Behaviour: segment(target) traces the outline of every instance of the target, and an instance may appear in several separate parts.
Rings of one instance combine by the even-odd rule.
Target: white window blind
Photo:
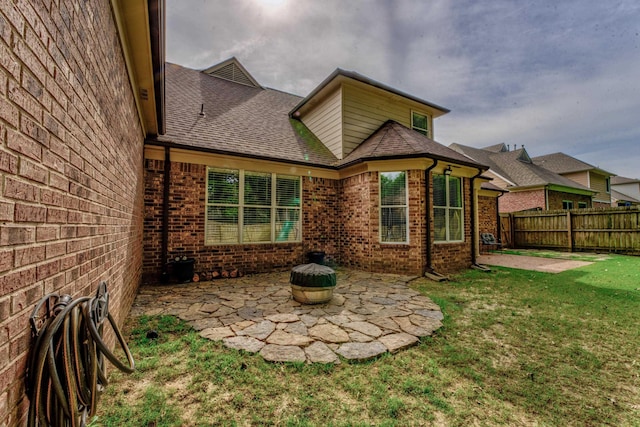
[[[249,171],[209,168],[207,172],[207,190],[205,232],[205,244],[263,243],[274,242],[291,242],[300,241],[301,182],[299,177]]]
[[[448,175],[433,175],[433,202],[434,240],[450,242],[459,241],[463,241],[463,223],[462,182],[462,178]]]
[[[407,196],[407,187],[406,172],[384,172],[380,174],[380,236],[381,242],[390,243],[406,243],[408,240],[407,225],[407,213],[408,209]]]

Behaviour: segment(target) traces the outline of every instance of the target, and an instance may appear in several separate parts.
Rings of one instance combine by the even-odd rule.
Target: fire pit
[[[337,283],[335,271],[329,267],[313,263],[295,266],[291,271],[290,280],[293,298],[297,301],[304,304],[320,304],[330,301],[333,295],[333,291]]]

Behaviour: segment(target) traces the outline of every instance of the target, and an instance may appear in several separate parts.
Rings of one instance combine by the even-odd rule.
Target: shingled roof
[[[561,152],[545,155],[532,158],[534,163],[558,174],[563,174],[587,171],[594,170],[606,175],[614,175],[610,173],[600,169],[597,167]]]
[[[302,122],[289,117],[289,112],[302,101],[301,97],[272,89],[241,84],[199,71],[168,63],[166,67],[166,133],[157,138],[157,142],[171,144],[200,151],[332,168],[340,168],[362,161],[371,160],[424,157],[448,161],[452,163],[485,169],[489,168],[394,121],[386,122],[344,159],[340,160],[307,129]]]
[[[458,164],[481,168],[485,170],[489,168],[433,140],[414,130],[409,129],[399,123],[389,119],[369,137],[364,141],[346,157],[340,161],[340,165],[344,166],[370,159],[410,158],[423,157],[447,161]]]
[[[489,147],[492,150],[474,148],[459,144],[453,144],[449,147],[468,156],[476,161],[489,165],[491,171],[512,183],[511,185],[506,188],[510,189],[554,185],[570,188],[582,191],[593,191],[586,187],[547,169],[534,163],[530,158],[524,148],[510,151],[505,151],[497,150],[498,145]]]
[[[157,140],[163,142],[168,142],[210,152],[322,166],[333,166],[338,159],[323,145],[312,138],[303,138],[292,124],[287,113],[303,98],[272,89],[244,85],[206,74],[199,71],[168,63],[166,67],[166,133]]]

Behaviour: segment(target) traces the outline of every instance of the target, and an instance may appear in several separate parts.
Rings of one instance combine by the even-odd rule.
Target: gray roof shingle
[[[487,164],[493,172],[512,182],[514,185],[506,188],[545,186],[550,184],[583,190],[591,191],[590,189],[573,181],[534,163],[525,160],[528,156],[524,148],[510,151],[495,151],[496,145],[488,148],[495,148],[491,151],[484,149],[479,149],[458,144],[451,144],[451,148],[470,157],[479,162]]]
[[[587,171],[598,171],[604,174],[613,175],[597,167],[573,157],[561,152],[551,154],[545,155],[532,158],[533,162],[538,165],[559,174],[563,174]]]
[[[479,167],[485,170],[489,168],[427,137],[392,120],[388,120],[340,162],[341,167],[347,165],[370,159],[426,157],[474,167]]]
[[[288,113],[302,98],[273,89],[257,88],[232,82],[177,65],[167,63],[166,68],[166,113],[167,123],[165,135],[159,137],[158,141],[174,143],[214,152],[324,166],[334,165],[337,159],[325,146],[301,137],[291,124]],[[204,116],[199,115],[204,104]]]

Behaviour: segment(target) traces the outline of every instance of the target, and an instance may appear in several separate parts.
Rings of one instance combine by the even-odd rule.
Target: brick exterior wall
[[[587,204],[587,208],[592,208],[592,201],[591,196],[587,196],[567,193],[554,191],[548,191],[549,203],[549,210],[559,210],[563,209],[563,200],[573,201],[573,208],[578,210],[578,202],[583,202]]]
[[[538,189],[540,190],[522,191],[506,193],[499,198],[499,209],[500,213],[516,212],[531,209],[546,209],[545,189]]]
[[[462,270],[469,267],[471,264],[472,253],[471,236],[471,204],[470,179],[463,179],[464,221],[464,241],[459,243],[434,243],[432,249],[432,265],[436,272],[441,273],[450,273]],[[430,194],[433,194],[433,179],[430,180],[431,189]],[[433,237],[434,233],[433,220],[430,225]]]
[[[0,367],[0,426],[24,425],[29,403],[24,393],[24,377],[30,342],[29,316],[36,302],[47,293],[56,292],[82,296],[94,293],[100,280],[106,280],[111,294],[110,311],[120,323],[128,313],[140,281],[142,258],[143,137],[109,1],[105,0],[88,2],[62,0],[54,2],[0,1],[0,222]]]
[[[478,235],[485,233],[491,233],[498,239],[500,238],[500,234],[497,221],[498,210],[497,207],[498,202],[496,197],[482,196],[478,196]]]
[[[195,271],[236,268],[246,273],[253,273],[287,269],[306,261],[306,253],[311,250],[326,251],[327,258],[342,266],[369,271],[420,275],[425,271],[426,251],[424,171],[416,170],[408,171],[409,197],[409,244],[389,244],[379,243],[379,184],[377,172],[368,172],[338,181],[328,179],[303,177],[302,243],[228,245],[204,245],[206,166],[171,162],[171,172],[168,259],[178,255],[185,255],[196,259]],[[147,159],[145,163],[145,181],[148,186],[145,191],[145,246],[144,269],[145,281],[157,283],[162,267],[161,253],[163,161]],[[471,223],[469,181],[465,179],[465,242],[433,245],[434,263],[435,270],[447,273],[468,267],[471,262]]]
[[[177,256],[195,257],[195,272],[204,271],[237,269],[246,274],[288,269],[306,261],[306,253],[312,250],[321,250],[326,252],[328,260],[339,261],[338,219],[336,214],[339,182],[329,179],[302,177],[303,204],[302,209],[302,241],[294,243],[227,245],[204,245],[206,189],[206,166],[176,162],[171,162],[170,173],[168,259],[163,261],[161,252],[162,240],[162,208],[164,177],[164,161],[146,159],[145,164],[145,233],[144,282],[154,283],[159,279],[163,263]]]

